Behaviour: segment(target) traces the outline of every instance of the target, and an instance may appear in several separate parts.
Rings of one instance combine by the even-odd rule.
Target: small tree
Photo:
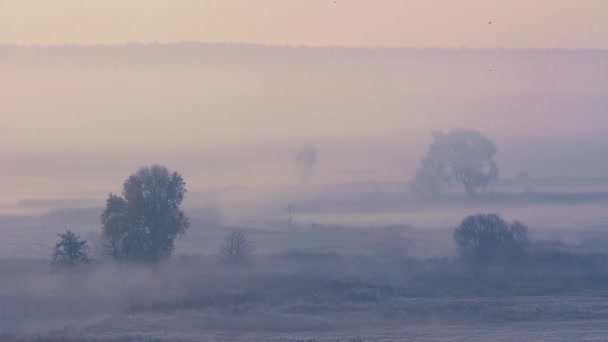
[[[186,193],[185,184],[180,174],[176,172],[170,173],[167,168],[159,165],[141,168],[123,183],[123,197],[113,194],[109,195],[105,208],[101,216],[101,222],[103,226],[103,234],[106,245],[107,252],[116,262],[134,262],[154,264],[169,258],[174,248],[174,242],[177,237],[185,233],[190,223],[180,207]]]
[[[297,151],[294,157],[296,167],[299,178],[303,184],[308,184],[310,181],[314,172],[314,167],[317,163],[316,148],[311,145],[305,145]]]
[[[527,235],[528,229],[523,223],[516,221],[509,223],[504,220],[497,214],[479,214],[469,216],[463,220],[461,224],[454,232],[454,238],[462,257],[470,261],[480,264],[486,264],[510,262],[519,260],[525,255],[526,249],[529,244],[529,240]]]
[[[66,232],[62,234],[58,234],[60,241],[55,244],[51,265],[54,271],[61,270],[66,270],[70,272],[70,274],[78,267],[85,265],[90,264],[90,260],[87,252],[89,248],[87,241],[80,239],[80,236],[67,229]]]
[[[287,217],[287,221],[290,226],[293,224],[296,212],[296,208],[294,204],[291,203],[287,205],[286,209]]]
[[[240,231],[234,231],[227,235],[224,241],[220,247],[220,256],[223,261],[228,263],[235,264],[242,263],[246,261],[250,255],[255,249],[253,245],[248,239],[246,234]]]

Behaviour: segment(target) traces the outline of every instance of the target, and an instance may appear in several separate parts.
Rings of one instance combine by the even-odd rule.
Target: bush
[[[560,241],[548,240],[534,242],[530,247],[530,266],[535,268],[537,271],[570,273],[591,272],[604,271],[608,263],[608,259],[606,255],[595,253],[587,253],[579,251],[575,246],[566,244]]]
[[[241,264],[246,263],[250,255],[254,250],[254,246],[249,240],[246,234],[240,231],[234,231],[227,235],[223,243],[220,247],[220,256],[223,261],[230,264]]]
[[[516,221],[509,223],[504,220],[497,214],[477,214],[465,218],[461,224],[454,232],[454,238],[462,257],[467,260],[482,265],[510,263],[520,261],[525,257],[526,251],[529,244],[529,240],[527,235],[528,229],[523,223]]]

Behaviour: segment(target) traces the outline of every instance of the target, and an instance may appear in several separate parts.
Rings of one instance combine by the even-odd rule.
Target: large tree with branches
[[[185,233],[189,226],[189,221],[180,207],[186,192],[185,183],[180,174],[176,172],[170,172],[166,167],[158,165],[141,168],[124,182],[122,196],[110,194],[107,200],[105,208],[101,216],[101,222],[103,226],[103,235],[106,245],[107,251],[116,262],[133,262],[154,264],[169,258],[174,248],[174,242],[177,237]]]

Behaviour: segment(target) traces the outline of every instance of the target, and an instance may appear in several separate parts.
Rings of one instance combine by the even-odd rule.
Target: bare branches
[[[224,241],[220,247],[220,256],[222,260],[228,263],[241,263],[247,260],[250,255],[255,249],[253,244],[249,240],[246,234],[240,231],[234,231],[227,235]]]
[[[461,256],[477,263],[486,264],[497,262],[502,262],[515,260],[524,255],[526,247],[530,244],[527,234],[529,228],[517,220],[509,224],[497,214],[479,214],[468,216],[454,232],[454,239],[458,246]]]

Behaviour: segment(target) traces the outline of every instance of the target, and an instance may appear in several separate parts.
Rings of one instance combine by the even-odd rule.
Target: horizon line
[[[608,48],[593,47],[585,48],[557,47],[470,47],[466,46],[456,47],[452,47],[430,46],[426,47],[406,46],[373,46],[323,45],[285,44],[275,44],[248,42],[228,41],[188,41],[167,42],[159,42],[153,41],[149,42],[133,41],[118,43],[42,43],[26,44],[6,42],[0,42],[0,47],[27,48],[70,48],[113,47],[144,47],[198,45],[235,46],[292,49],[329,49],[352,50],[460,50],[483,51],[516,51],[520,50],[537,51],[595,51],[608,52]]]

